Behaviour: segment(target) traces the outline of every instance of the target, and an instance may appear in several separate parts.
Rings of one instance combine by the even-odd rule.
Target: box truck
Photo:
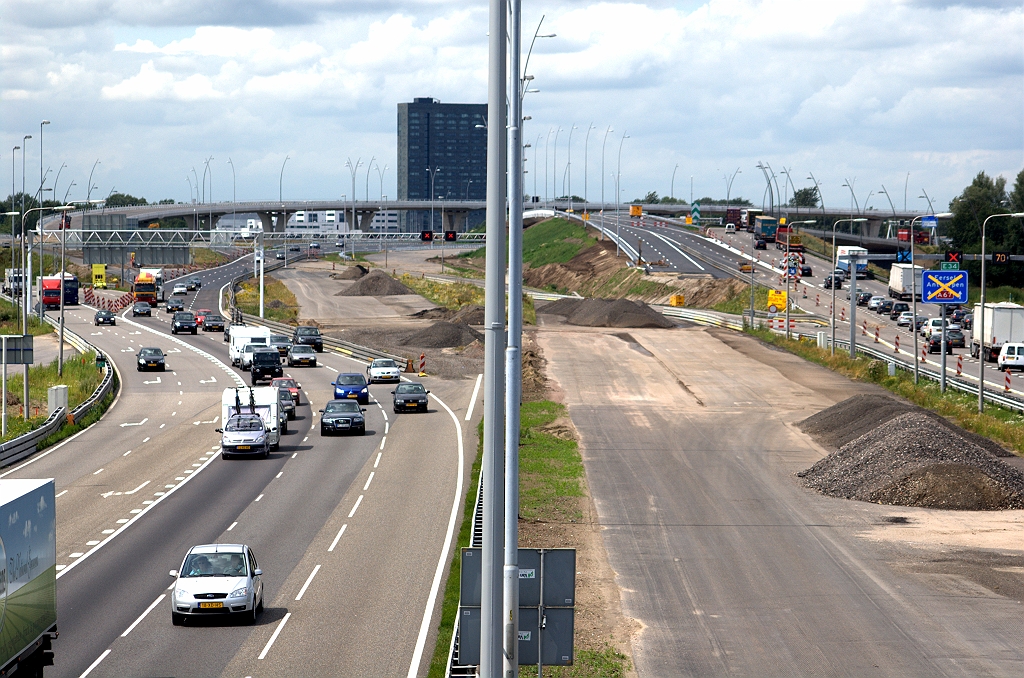
[[[232,365],[240,366],[241,353],[245,346],[250,343],[263,346],[269,346],[269,340],[271,333],[269,329],[265,327],[247,326],[232,326],[230,333],[229,355]]]
[[[1008,302],[1001,302],[993,304],[985,303],[983,314],[981,304],[975,305],[971,345],[971,355],[976,358],[983,353],[986,360],[992,362],[996,360],[1004,343],[1024,343],[1024,306]],[[981,337],[983,319],[984,337]]]
[[[891,266],[888,289],[888,293],[891,298],[902,300],[910,300],[915,292],[920,295],[922,288],[922,279],[924,268],[920,266],[911,266],[911,264],[895,263]],[[913,280],[911,277],[913,267]]]
[[[868,270],[867,268],[868,262],[866,258],[868,254],[868,250],[862,247],[850,246],[840,246],[836,248],[837,260],[837,267],[845,273],[848,280],[851,278],[849,259],[852,254],[858,257],[856,264],[856,273],[858,278],[866,278]]]
[[[55,592],[56,586],[55,497],[54,479],[0,479],[0,598],[4,601],[0,608],[0,675],[43,676],[43,667],[53,665],[51,641],[57,637]]]

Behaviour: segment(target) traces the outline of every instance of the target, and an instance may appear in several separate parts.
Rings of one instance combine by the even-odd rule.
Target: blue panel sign
[[[968,278],[967,271],[958,270],[923,271],[922,303],[953,304],[960,304],[967,303],[968,297]]]

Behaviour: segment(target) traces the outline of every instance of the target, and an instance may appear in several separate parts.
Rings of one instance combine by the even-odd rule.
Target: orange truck
[[[158,306],[157,286],[155,278],[152,273],[142,271],[136,278],[133,287],[133,297],[135,302],[146,302],[153,306]]]

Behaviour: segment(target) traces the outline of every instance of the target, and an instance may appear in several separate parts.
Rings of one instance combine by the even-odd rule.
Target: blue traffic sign
[[[922,303],[945,304],[962,304],[968,302],[968,278],[967,271],[959,270],[941,270],[937,271],[923,271]]]

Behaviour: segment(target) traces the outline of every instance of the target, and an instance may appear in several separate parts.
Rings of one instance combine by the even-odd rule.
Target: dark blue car
[[[332,384],[334,387],[334,399],[355,399],[361,404],[369,404],[369,393],[366,380],[363,374],[357,373],[339,373],[336,379]]]

